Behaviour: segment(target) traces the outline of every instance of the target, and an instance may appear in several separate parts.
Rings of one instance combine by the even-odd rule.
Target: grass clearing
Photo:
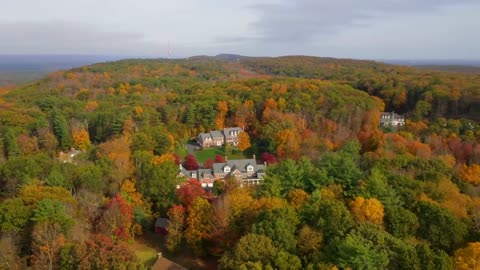
[[[206,160],[209,159],[215,159],[215,155],[219,155],[223,157],[225,156],[225,148],[223,147],[217,147],[213,148],[208,148],[201,150],[195,151],[195,156],[198,162],[201,164]],[[237,149],[233,149],[231,155],[227,155],[229,159],[244,159],[245,157],[242,152]]]
[[[153,248],[141,243],[135,242],[135,243],[132,247],[136,256],[141,263],[147,267],[152,267],[155,263],[157,259],[157,251]]]

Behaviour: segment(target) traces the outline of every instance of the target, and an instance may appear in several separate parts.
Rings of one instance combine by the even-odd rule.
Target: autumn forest
[[[233,59],[203,56],[186,59],[133,59],[102,63],[52,73],[38,81],[0,87],[0,269],[151,269],[157,252],[189,269],[476,269],[480,267],[480,74],[430,71],[369,61],[298,56],[267,58],[241,57]],[[255,155],[259,163],[267,165],[262,184],[246,186],[233,177],[216,181],[212,188],[204,189],[197,180],[178,177],[179,167],[211,168],[213,163],[237,157],[250,158]],[[198,134],[228,127],[242,127],[248,143],[238,147],[220,146],[221,154],[201,157],[186,153],[185,146],[193,143]],[[394,112],[405,116],[405,126],[385,127],[379,125],[382,112]],[[157,218],[168,218],[167,234],[153,233]],[[155,249],[148,259],[139,252],[141,244]]]

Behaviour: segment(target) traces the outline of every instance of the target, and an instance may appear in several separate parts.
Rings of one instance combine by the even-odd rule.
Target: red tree
[[[261,155],[261,159],[262,161],[267,163],[268,164],[273,164],[277,163],[276,157],[272,154],[267,152],[265,152]]]
[[[199,167],[198,163],[194,155],[190,154],[189,153],[186,157],[185,155],[184,166],[187,170],[197,170]]]
[[[224,157],[221,155],[216,155],[215,158],[215,163],[224,163],[225,161]]]
[[[107,235],[111,235],[112,238],[117,239],[130,240],[132,237],[133,213],[133,209],[121,195],[117,195],[107,203],[105,212],[103,214],[102,219],[100,223],[100,231]]]
[[[214,160],[212,159],[208,159],[204,161],[203,167],[205,168],[212,169],[213,167]]]
[[[181,163],[180,158],[177,154],[174,153],[173,155],[175,159],[175,164],[178,165]]]
[[[188,208],[198,196],[204,196],[206,195],[206,191],[202,188],[200,183],[199,181],[194,179],[190,179],[187,184],[183,185],[182,185],[179,190],[178,188],[177,195],[184,205]]]

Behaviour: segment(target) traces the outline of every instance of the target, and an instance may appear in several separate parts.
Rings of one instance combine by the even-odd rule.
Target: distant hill
[[[0,55],[0,85],[12,84],[16,84],[39,79],[53,71],[73,68],[100,62],[116,60],[120,59],[120,57],[108,56],[74,55]]]
[[[480,67],[471,66],[451,65],[421,65],[419,66],[413,66],[416,68],[421,70],[436,71],[446,72],[463,73],[480,74]]]

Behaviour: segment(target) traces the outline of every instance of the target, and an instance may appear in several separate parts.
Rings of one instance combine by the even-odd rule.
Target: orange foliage
[[[300,148],[300,135],[295,131],[290,129],[286,129],[281,131],[277,134],[277,154],[279,157],[286,158],[295,158],[298,156]]]
[[[445,208],[450,210],[455,216],[462,219],[468,217],[468,211],[472,205],[472,200],[468,195],[462,194],[457,186],[449,180],[445,178],[435,183],[429,183],[425,186],[426,192],[428,192],[433,199],[441,206]]]
[[[283,84],[279,83],[273,83],[272,86],[272,91],[274,94],[281,95],[286,93],[287,91],[287,86]]]
[[[140,106],[135,106],[133,109],[133,111],[135,115],[136,116],[138,117],[142,115],[144,111],[142,107]]]
[[[251,146],[250,139],[249,135],[245,132],[243,131],[239,133],[238,138],[238,146],[239,150],[243,152],[243,151],[247,149]]]
[[[467,247],[455,251],[455,269],[460,270],[480,269],[480,242],[472,242],[474,243],[469,243]]]
[[[464,164],[461,168],[458,174],[461,179],[465,182],[476,185],[480,184],[480,165],[476,164],[473,164],[468,166]]]
[[[218,114],[215,120],[215,125],[216,129],[223,129],[225,126],[225,118],[228,111],[228,105],[227,101],[218,101],[217,104],[217,108]]]
[[[288,204],[286,200],[280,198],[274,197],[263,197],[258,200],[255,201],[251,206],[252,212],[257,213],[262,210],[262,211],[266,211],[283,208],[287,206]]]
[[[288,200],[291,205],[296,209],[299,209],[308,198],[308,193],[301,189],[293,189],[295,190],[291,190],[288,194]]]
[[[90,112],[93,111],[99,106],[97,102],[95,101],[89,101],[85,106],[85,110]]]
[[[23,134],[19,134],[17,138],[18,145],[22,152],[22,153],[26,154],[30,154],[34,152],[38,151],[38,142],[37,144],[38,139],[35,137],[30,137],[27,135]]]
[[[98,146],[97,157],[102,158],[104,157],[110,159],[116,167],[116,174],[117,178],[121,180],[130,175],[133,169],[132,162],[130,158],[131,153],[130,148],[131,142],[129,136],[121,136],[121,137],[113,139],[104,143],[103,143]]]
[[[431,151],[430,147],[426,144],[422,143],[418,141],[413,141],[409,143],[408,148],[410,153],[416,156],[420,157],[424,159],[429,159],[431,156]]]
[[[86,150],[90,144],[90,143],[89,135],[86,129],[76,129],[72,131],[72,135],[75,148],[82,150]]]
[[[370,222],[376,224],[383,225],[384,208],[381,202],[374,198],[366,199],[360,196],[355,198],[355,200],[350,203],[351,211],[353,216],[358,223]]]
[[[157,165],[161,164],[167,161],[170,161],[175,162],[175,156],[172,154],[164,154],[160,156],[154,156],[153,161],[152,159],[152,164]]]
[[[262,116],[262,121],[265,122],[269,121],[271,118],[272,113],[277,110],[278,106],[278,103],[272,98],[268,98],[264,103],[264,110]]]

